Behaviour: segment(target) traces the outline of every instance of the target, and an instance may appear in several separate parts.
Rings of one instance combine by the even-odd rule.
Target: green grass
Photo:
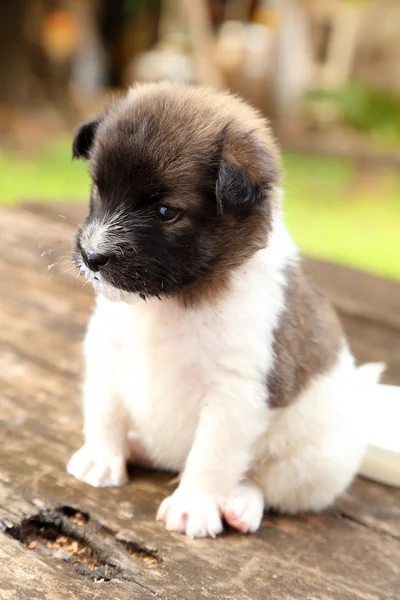
[[[400,280],[400,175],[390,171],[379,174],[360,189],[353,189],[354,167],[344,160],[305,156],[287,152],[284,157],[285,177],[285,205],[286,221],[296,241],[304,251],[314,256],[323,258],[395,279]],[[70,142],[62,140],[54,146],[30,160],[0,153],[0,204],[12,204],[22,200],[84,200],[88,199],[89,183],[86,164],[78,161],[71,162]]]
[[[75,200],[87,197],[89,192],[89,181],[86,165],[80,161],[72,161],[71,141],[61,140],[45,151],[39,152],[35,159],[22,158],[8,153],[0,152],[0,204],[13,204],[22,200]]]
[[[394,279],[400,280],[400,176],[392,170],[377,174],[375,183],[368,178],[361,190],[354,190],[352,184],[355,168],[347,161],[315,157],[305,157],[294,154],[286,154],[284,162],[286,177],[286,200],[285,205],[286,221],[296,241],[304,251],[316,257],[324,258],[340,263]]]

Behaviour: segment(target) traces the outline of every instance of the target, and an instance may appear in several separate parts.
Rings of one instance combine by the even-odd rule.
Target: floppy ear
[[[72,154],[73,158],[83,158],[88,159],[90,155],[96,132],[101,120],[100,118],[99,118],[83,124],[78,128],[73,141]]]
[[[216,185],[216,194],[217,204],[219,212],[223,212],[225,210],[238,213],[242,213],[246,212],[255,204],[261,200],[266,190],[266,183],[253,181],[248,173],[240,165],[229,162],[223,159],[220,165]]]

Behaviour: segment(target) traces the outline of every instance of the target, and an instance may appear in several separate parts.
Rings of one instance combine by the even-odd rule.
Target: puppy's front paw
[[[95,487],[116,487],[126,484],[128,480],[126,465],[126,460],[124,456],[114,456],[110,457],[105,455],[101,456],[85,444],[84,446],[73,455],[67,466],[67,472],[79,480]]]
[[[216,537],[223,529],[222,522],[218,505],[210,495],[199,493],[196,489],[192,490],[188,489],[182,490],[178,488],[175,493],[168,497],[162,502],[157,515],[157,520],[163,521],[166,525],[166,529],[180,533],[184,533],[190,537],[194,538],[207,537]]]

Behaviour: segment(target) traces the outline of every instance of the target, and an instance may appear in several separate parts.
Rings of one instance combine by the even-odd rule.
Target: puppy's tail
[[[357,376],[361,379],[364,392],[362,415],[363,433],[365,437],[365,449],[358,473],[370,479],[392,486],[400,487],[400,442],[398,432],[398,425],[400,417],[400,386],[379,384],[379,378],[385,369],[385,365],[379,364],[367,364],[357,369]]]

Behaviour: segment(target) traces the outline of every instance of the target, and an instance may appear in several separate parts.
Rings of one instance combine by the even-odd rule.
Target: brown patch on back
[[[309,282],[299,266],[293,266],[287,269],[287,283],[285,293],[285,308],[280,318],[279,326],[276,331],[273,347],[275,355],[275,366],[268,376],[267,381],[270,406],[274,408],[284,407],[294,402],[313,377],[328,371],[334,364],[343,345],[344,338],[339,320],[328,301],[320,291]]]

